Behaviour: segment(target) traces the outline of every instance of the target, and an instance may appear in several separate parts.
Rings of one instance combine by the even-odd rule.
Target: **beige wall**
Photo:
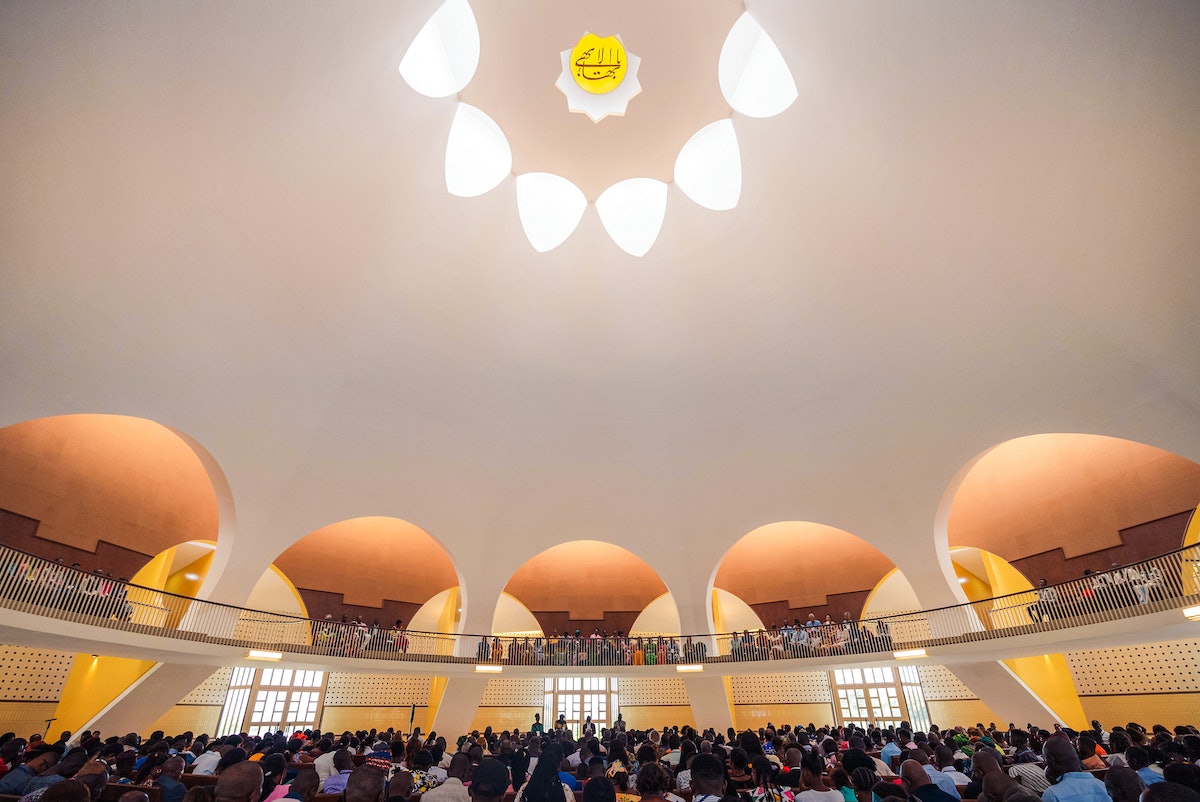
[[[831,703],[821,702],[808,702],[804,703],[758,704],[740,704],[734,706],[734,726],[739,729],[748,728],[757,729],[771,723],[777,726],[787,724],[806,726],[810,722],[819,726],[834,723],[834,711]]]
[[[322,730],[337,733],[367,729],[385,730],[390,727],[398,731],[409,732],[411,706],[324,706],[320,726]],[[427,718],[427,706],[417,705],[413,722],[413,727],[421,727],[424,731]]]
[[[528,732],[533,723],[535,714],[542,714],[544,708],[540,706],[511,706],[499,707],[491,706],[478,708],[470,728],[483,731],[487,726],[491,726],[495,732],[517,729],[523,732]],[[447,732],[446,736],[448,741],[453,740]],[[549,723],[543,721],[543,725],[549,728]]]
[[[161,730],[169,735],[190,731],[197,735],[203,733],[216,734],[222,705],[176,704],[148,727],[147,731]]]
[[[1131,722],[1142,724],[1148,728],[1155,723],[1171,727],[1180,724],[1194,723],[1200,719],[1200,692],[1127,695],[1085,696],[1080,698],[1088,720],[1097,719],[1106,728]]]
[[[1003,728],[1010,722],[1004,721],[979,699],[959,699],[957,700],[926,700],[931,722],[943,728],[961,724],[968,727],[982,721],[986,725],[993,721]],[[1025,722],[1013,722],[1022,727]]]
[[[0,731],[12,731],[25,738],[33,733],[46,734],[46,720],[55,716],[57,701],[38,702],[24,701],[0,701]],[[58,733],[54,731],[54,723],[51,723],[51,731],[56,737]]]
[[[697,727],[690,705],[621,705],[620,712],[629,729],[643,729],[654,728],[659,729],[665,725],[692,726]]]

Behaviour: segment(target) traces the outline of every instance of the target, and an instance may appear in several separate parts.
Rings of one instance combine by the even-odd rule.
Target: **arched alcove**
[[[93,571],[98,569],[116,578],[132,578],[162,552],[192,540],[216,541],[221,524],[217,495],[207,466],[192,443],[164,425],[143,418],[104,414],[73,414],[30,420],[0,429],[0,537],[7,545]]]
[[[503,591],[525,606],[536,618],[543,632],[548,634],[579,629],[584,636],[595,629],[611,632],[628,632],[638,617],[649,604],[668,591],[665,583],[648,563],[628,550],[612,544],[593,540],[581,540],[560,544],[531,557],[510,578]]]
[[[502,593],[497,603],[493,617],[491,634],[508,637],[541,637],[544,633],[536,616],[523,604],[508,593]]]
[[[273,561],[296,588],[311,615],[318,618],[331,614],[334,619],[362,617],[369,625],[378,620],[381,626],[390,627],[398,618],[409,623],[422,606],[444,591],[455,596],[440,607],[451,610],[451,621],[438,624],[454,632],[459,618],[458,591],[460,584],[458,571],[448,551],[431,535],[413,524],[394,517],[374,516],[349,519],[325,526],[300,539]]]
[[[1085,570],[1099,571],[1139,561],[1181,547],[1200,494],[1200,464],[1152,446],[1100,435],[1059,433],[1025,436],[1002,443],[980,456],[963,478],[952,498],[947,529],[949,548],[976,547],[1000,556],[1033,581],[1045,577],[1051,584],[1080,577]]]
[[[881,551],[855,535],[833,527],[812,522],[786,521],[762,526],[743,536],[724,555],[716,571],[713,586],[741,600],[752,608],[756,618],[770,626],[797,619],[807,620],[811,613],[821,620],[828,614],[835,620],[859,617],[865,601],[877,583],[894,565]]]
[[[680,616],[673,596],[669,592],[661,595],[645,607],[631,626],[628,633],[632,636],[658,636],[665,635],[676,636],[681,635],[680,628]]]

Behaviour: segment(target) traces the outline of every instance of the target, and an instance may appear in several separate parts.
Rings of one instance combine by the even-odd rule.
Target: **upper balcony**
[[[7,610],[0,635],[7,642],[158,660],[228,665],[256,658],[287,660],[290,664],[364,671],[451,674],[484,671],[537,675],[595,672],[654,675],[696,670],[719,674],[772,673],[907,660],[945,663],[1003,658],[1193,635],[1200,615],[1200,546],[1193,545],[1147,560],[1045,588],[958,605],[812,627],[633,638],[580,637],[518,638],[374,628],[327,619],[316,620],[231,606],[161,591],[84,572],[7,547],[0,547],[0,606]]]

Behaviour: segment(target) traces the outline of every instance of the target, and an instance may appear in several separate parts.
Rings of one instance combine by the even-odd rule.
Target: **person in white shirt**
[[[961,785],[965,786],[971,784],[971,778],[956,769],[954,765],[953,750],[945,744],[941,744],[935,748],[934,756],[934,760],[939,771],[950,778],[956,786]]]
[[[447,770],[447,779],[438,786],[422,794],[422,800],[429,802],[470,802],[470,795],[463,781],[467,776],[471,768],[470,758],[464,752],[458,752],[452,756],[449,768]]]
[[[193,769],[191,773],[198,775],[213,775],[218,764],[223,756],[231,747],[219,742],[215,742],[208,751],[197,757],[193,763]]]
[[[318,744],[318,748],[320,755],[313,761],[313,766],[316,770],[322,787],[324,781],[338,772],[334,767],[333,762],[335,751],[332,740],[324,737]]]
[[[845,802],[840,791],[831,789],[823,782],[824,764],[820,757],[812,753],[805,753],[801,759],[801,777],[806,789],[795,796],[796,802]]]

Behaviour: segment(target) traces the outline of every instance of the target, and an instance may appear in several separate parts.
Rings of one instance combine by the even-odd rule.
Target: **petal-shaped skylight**
[[[538,172],[519,175],[516,179],[517,201],[519,215],[526,236],[537,252],[549,251],[561,244],[576,228],[587,206],[587,201],[582,191],[570,181],[558,175]]]
[[[667,195],[667,185],[663,182],[647,178],[631,178],[613,185],[604,191],[596,201],[596,207],[604,227],[616,244],[630,254],[639,257],[645,254],[654,243],[661,229],[665,214]]]
[[[741,187],[741,169],[740,152],[732,121],[726,118],[707,125],[691,137],[681,150],[675,163],[674,180],[681,190],[692,200],[703,207],[719,211],[731,209],[737,205]]]
[[[435,98],[451,96],[461,91],[472,79],[479,61],[480,49],[479,33],[475,17],[467,0],[446,0],[415,37],[400,64],[399,70],[408,84],[420,94]]]
[[[736,111],[751,117],[769,117],[780,113],[790,106],[798,95],[795,83],[787,64],[775,43],[747,11],[740,17],[731,29],[721,51],[718,66],[719,84],[726,100]]]
[[[508,141],[500,128],[488,115],[471,105],[460,102],[451,126],[446,149],[445,172],[447,189],[452,194],[463,197],[474,197],[488,192],[511,173],[512,157]]]

